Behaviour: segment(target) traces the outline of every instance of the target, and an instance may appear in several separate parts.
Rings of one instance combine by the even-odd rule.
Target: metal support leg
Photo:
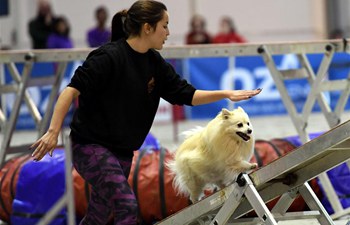
[[[24,96],[24,100],[33,118],[37,125],[42,120],[41,115],[38,109],[33,100],[30,96],[29,92],[26,89]],[[11,63],[7,65],[7,67],[14,81],[18,84],[22,83],[22,79],[15,65],[15,63]]]
[[[11,140],[15,127],[22,102],[25,95],[26,88],[28,84],[29,79],[33,64],[31,61],[29,61],[25,63],[24,68],[22,74],[22,82],[18,84],[18,90],[16,94],[16,99],[13,106],[13,109],[10,116],[9,121],[5,126],[4,138],[1,145],[0,152],[0,167],[1,167],[5,159],[7,149],[10,145]]]
[[[240,203],[242,199],[243,193],[259,217],[261,221],[262,221],[266,224],[277,225],[277,223],[273,216],[267,207],[247,174],[242,174],[242,176],[237,182],[239,183],[234,184],[235,187],[232,193],[218,213],[210,225],[222,225],[226,224]]]
[[[327,174],[325,173],[323,173],[318,176],[323,187],[325,191],[325,193],[334,211],[335,212],[342,211],[343,209],[343,208],[334,189],[330,180]]]
[[[319,101],[324,107],[326,101],[324,95],[320,91],[321,84],[322,82],[325,78],[332,59],[334,55],[334,48],[330,48],[324,55],[316,76],[313,76],[314,80],[310,84],[311,86],[309,95],[308,95],[302,111],[302,116],[305,121],[307,121],[308,120],[317,97]],[[327,112],[323,112],[326,116],[330,111],[329,107],[328,106]],[[338,124],[331,124],[331,121],[327,121],[332,125],[329,127],[333,127]],[[341,121],[335,121],[339,123]]]
[[[291,205],[298,195],[298,191],[297,189],[293,189],[283,194],[275,205],[271,211],[271,213],[276,214],[278,214],[277,213],[281,215],[285,214]]]
[[[67,205],[68,221],[68,225],[74,225],[75,223],[75,213],[74,194],[72,170],[72,151],[71,142],[68,134],[65,138],[65,157],[66,155],[65,166],[66,186]]]
[[[349,97],[350,91],[350,71],[349,73],[346,81],[346,86],[342,92],[341,95],[338,100],[336,107],[334,111],[336,115],[340,118],[340,117],[343,112]]]
[[[322,225],[335,225],[335,224],[323,206],[313,191],[310,186],[306,181],[300,188],[299,186],[299,191],[302,196],[307,204],[311,210],[316,210],[320,212],[320,216],[318,219],[319,223]]]
[[[68,136],[66,136],[65,139],[65,172],[66,190],[62,197],[61,197],[49,211],[37,224],[38,225],[46,225],[50,223],[60,211],[61,210],[66,206],[67,206],[67,224],[70,225],[75,225],[75,216],[74,193],[73,185],[72,168],[72,159],[71,142]]]
[[[278,70],[276,65],[273,59],[266,46],[263,46],[258,49],[261,54],[265,63],[269,70],[277,88],[281,96],[283,102],[289,115],[290,115],[293,123],[303,143],[309,141],[309,137],[304,128],[308,125],[302,119],[298,113],[296,108],[293,102],[288,93],[282,78],[282,73]]]
[[[233,191],[225,202],[225,203],[219,211],[213,220],[210,224],[211,225],[221,225],[226,224],[229,219],[240,203],[245,192],[249,184],[245,180],[244,178],[241,178],[244,184],[240,185],[238,183],[234,183],[233,186]]]
[[[277,222],[259,194],[252,182],[251,182],[249,177],[247,174],[243,174],[244,178],[246,179],[248,183],[248,187],[245,193],[245,195],[259,217],[265,224],[273,225],[277,225]]]
[[[54,85],[53,83],[52,88],[50,95],[48,104],[43,119],[40,124],[39,127],[38,137],[40,137],[45,133],[47,128],[48,128],[50,119],[52,115],[54,103],[55,103],[57,96],[59,92],[60,85],[64,76],[67,66],[67,62],[62,62],[58,64],[57,72],[56,70]]]
[[[322,91],[321,86],[319,83],[318,85],[314,86],[318,88],[318,93],[315,93],[318,102],[322,111],[322,112],[326,119],[328,123],[329,127],[333,127],[338,124],[339,124],[340,120],[340,116],[335,113],[332,112],[330,107],[324,95],[321,91]],[[302,67],[305,68],[305,72],[306,70],[308,77],[307,75],[308,82],[312,87],[316,79],[316,76],[305,54],[299,54],[298,57]],[[317,77],[321,77],[319,76],[325,77],[325,73],[329,67],[330,65],[331,60],[334,56],[334,52],[330,52],[332,53],[324,57],[321,64],[323,69],[319,68],[317,75]],[[309,115],[305,115],[303,117],[306,121],[308,117],[309,119]]]

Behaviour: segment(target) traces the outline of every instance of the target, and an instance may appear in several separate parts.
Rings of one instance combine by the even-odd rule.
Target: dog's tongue
[[[241,137],[244,141],[246,141],[250,140],[250,136],[249,136],[242,132],[237,132],[237,135]]]

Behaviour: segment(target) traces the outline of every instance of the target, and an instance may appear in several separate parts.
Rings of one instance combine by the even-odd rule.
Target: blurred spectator
[[[95,14],[95,18],[97,23],[95,27],[90,29],[87,34],[87,40],[90,47],[98,47],[107,42],[110,40],[111,33],[110,29],[106,28],[106,23],[108,16],[108,15],[107,11],[105,7],[101,6],[96,9]]]
[[[233,20],[229,17],[223,17],[220,22],[220,26],[219,33],[214,37],[212,42],[215,43],[243,43],[247,41],[242,37],[242,36],[237,33]]]
[[[344,38],[344,33],[342,29],[336,29],[332,31],[329,36],[330,39],[340,39]]]
[[[196,15],[194,16],[193,16],[190,22],[190,30],[186,36],[186,44],[207,44],[211,42],[211,38],[209,34],[206,30],[206,23],[205,19],[201,16],[200,15]]]
[[[70,31],[70,29],[69,25],[67,21],[64,17],[61,16],[56,18],[53,25],[53,31],[49,36],[47,42],[47,48],[73,48],[73,43],[69,35]]]
[[[49,35],[52,31],[52,24],[54,20],[54,17],[52,12],[50,3],[46,0],[38,0],[38,9],[37,16],[30,21],[28,25],[30,37],[31,37],[32,44],[32,48],[37,49],[43,49],[47,47],[46,45],[47,43],[47,39]]]

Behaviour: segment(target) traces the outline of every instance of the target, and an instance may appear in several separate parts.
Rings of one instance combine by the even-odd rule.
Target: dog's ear
[[[244,112],[243,108],[241,108],[240,106],[236,109],[242,112]]]
[[[231,114],[231,113],[228,109],[224,108],[223,108],[221,112],[224,119],[228,119]]]

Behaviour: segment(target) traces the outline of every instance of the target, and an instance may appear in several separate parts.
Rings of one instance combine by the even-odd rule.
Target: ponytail
[[[139,36],[141,32],[142,26],[143,24],[147,23],[151,25],[155,29],[158,22],[162,19],[164,15],[164,11],[168,10],[163,3],[157,1],[151,0],[139,0],[132,5],[129,10],[122,10],[115,14],[112,20],[112,27],[111,42],[116,41],[122,38],[127,38],[130,36]]]
[[[112,27],[111,38],[111,42],[116,41],[122,38],[127,38],[128,36],[128,35],[125,30],[124,26],[124,22],[127,14],[127,10],[122,10],[115,14],[112,20]]]

